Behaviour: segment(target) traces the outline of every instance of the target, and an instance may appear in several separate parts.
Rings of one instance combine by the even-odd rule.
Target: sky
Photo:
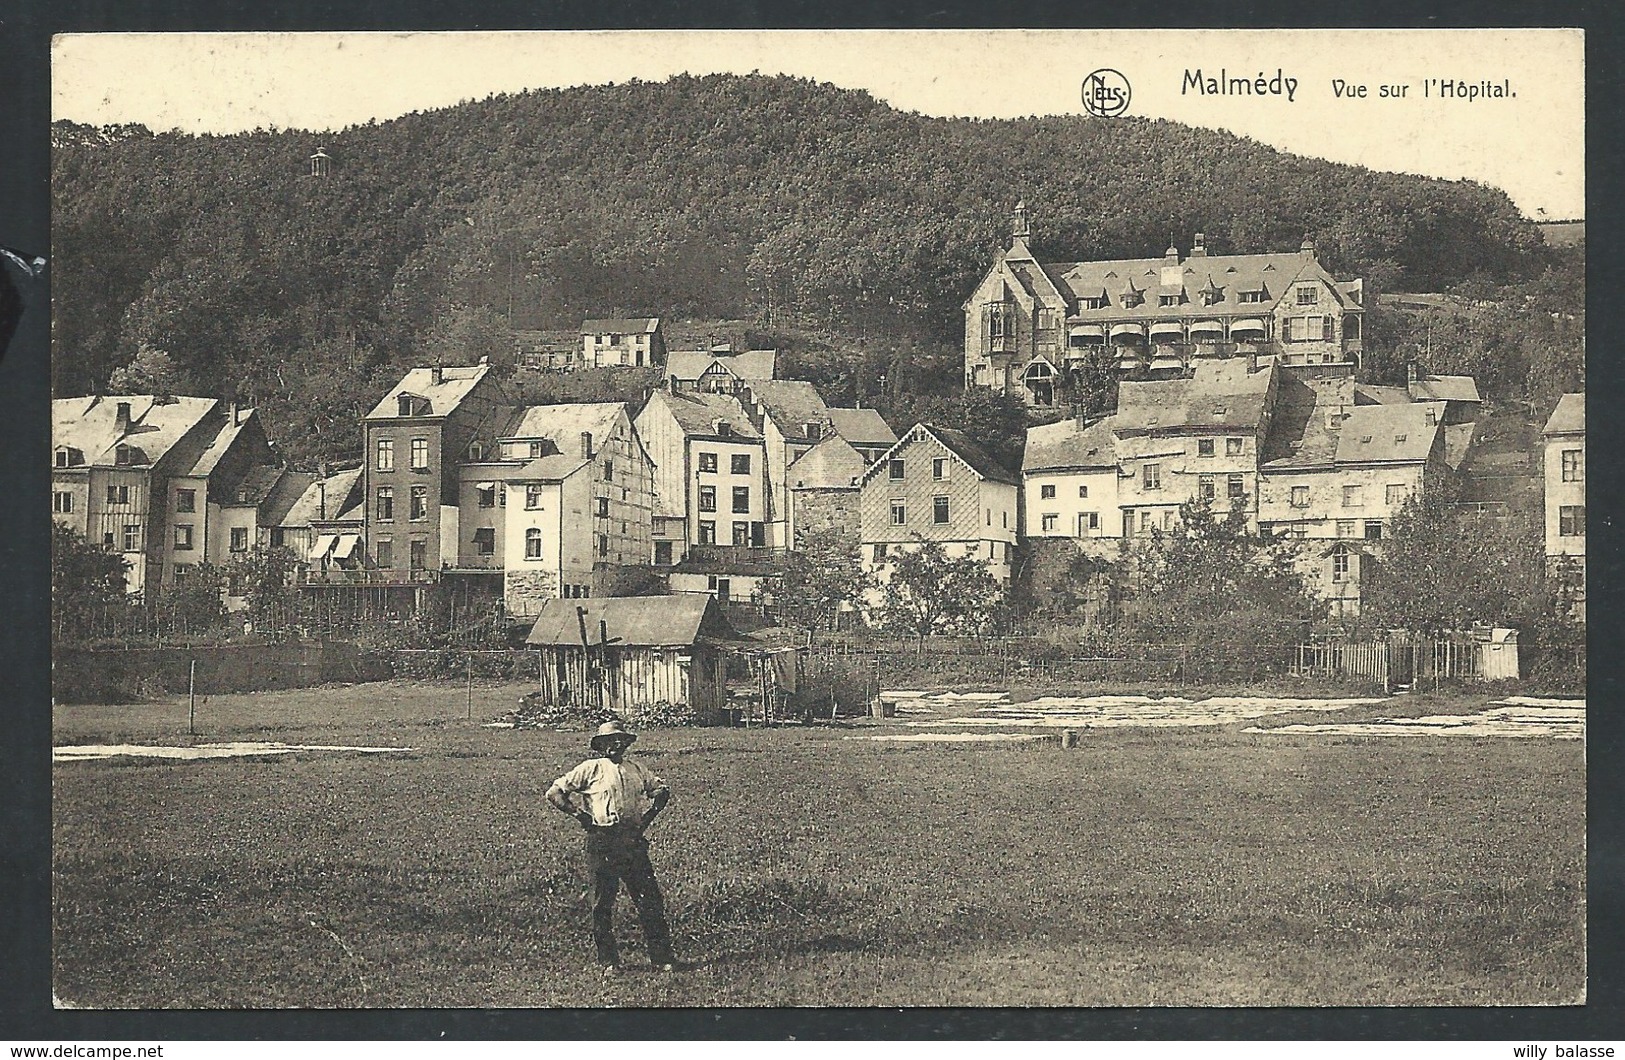
[[[898,108],[930,115],[997,118],[1084,113],[1083,86],[1091,71],[1110,67],[1131,86],[1127,114],[1224,129],[1291,152],[1381,169],[1486,183],[1504,189],[1526,215],[1537,220],[1584,217],[1584,74],[1582,30],[1189,30],[579,31],[436,33],[206,34],[74,34],[57,37],[53,47],[53,116],[90,124],[141,123],[155,130],[225,133],[264,127],[331,130],[521,89],[665,79],[677,73],[782,73],[864,90]],[[1477,90],[1477,98],[1439,97],[1442,82]]]

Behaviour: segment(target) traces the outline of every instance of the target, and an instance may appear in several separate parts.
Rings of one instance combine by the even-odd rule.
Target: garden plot
[[[1218,697],[1196,700],[1175,696],[1157,698],[1133,695],[1100,695],[1080,697],[1047,696],[1017,704],[1008,703],[1008,696],[1001,695],[998,700],[979,707],[973,714],[957,718],[907,721],[903,725],[937,727],[956,726],[1021,726],[1074,728],[1219,726],[1292,711],[1329,711],[1384,702],[1382,698],[1314,699],[1252,696],[1248,697]],[[940,703],[942,697],[931,697],[915,702]]]
[[[1243,731],[1255,733],[1317,734],[1349,736],[1453,736],[1517,738],[1581,739],[1584,735],[1585,700],[1541,700],[1528,697],[1513,697],[1497,703],[1478,713],[1461,715],[1435,715],[1413,718],[1381,718],[1359,723],[1322,724],[1295,724],[1272,728],[1251,727]]]
[[[191,760],[292,754],[298,752],[338,752],[367,753],[410,752],[415,748],[308,745],[292,745],[268,742],[228,742],[192,746],[110,745],[90,745],[53,747],[53,763],[99,760],[119,756],[148,757],[178,760]]]

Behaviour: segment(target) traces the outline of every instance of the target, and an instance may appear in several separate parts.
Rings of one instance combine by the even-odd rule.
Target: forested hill
[[[1388,286],[1435,290],[1474,274],[1499,282],[1537,270],[1541,237],[1499,190],[1292,157],[1246,139],[1162,121],[1068,117],[991,121],[931,118],[897,111],[866,94],[784,77],[709,76],[502,96],[329,134],[283,131],[197,137],[128,127],[55,126],[56,391],[74,394],[163,370],[193,392],[240,396],[283,418],[276,433],[323,451],[398,366],[438,352],[455,359],[507,346],[506,328],[574,326],[584,316],[628,313],[761,319],[953,342],[960,304],[1004,237],[1015,200],[1030,204],[1037,254],[1060,260],[1154,255],[1202,230],[1213,253],[1293,249],[1307,232],[1334,271],[1376,273]],[[319,145],[334,159],[329,178],[312,178],[307,160]]]

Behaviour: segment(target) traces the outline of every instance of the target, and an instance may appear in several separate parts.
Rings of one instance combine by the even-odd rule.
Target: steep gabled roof
[[[1583,433],[1585,429],[1585,393],[1565,393],[1561,397],[1544,427],[1543,433],[1548,435],[1572,433]]]
[[[592,433],[595,446],[609,436],[622,412],[629,412],[627,404],[618,402],[598,402],[594,403],[567,403],[523,407],[502,429],[499,440],[551,440],[562,451],[574,451],[583,432]]]
[[[804,426],[810,422],[816,423],[826,430],[833,430],[833,423],[829,416],[826,404],[813,383],[797,380],[756,380],[746,385],[749,397],[761,406],[761,410],[786,436],[800,438],[805,436]]]
[[[862,456],[840,435],[830,435],[804,453],[789,466],[787,478],[790,489],[854,489],[867,466]]]
[[[225,506],[251,506],[259,508],[275,488],[282,474],[282,468],[261,465],[249,468],[240,481],[228,487],[224,502]]]
[[[1339,432],[1335,460],[1338,465],[1373,463],[1424,463],[1432,452],[1442,424],[1445,408],[1444,402],[1419,402],[1406,405],[1377,405],[1355,406],[1344,421]]]
[[[853,446],[872,448],[882,446],[889,447],[897,441],[897,437],[878,412],[871,408],[842,408],[830,407],[827,412],[836,433]]]
[[[1282,372],[1280,378],[1272,417],[1262,448],[1260,464],[1269,469],[1328,467],[1335,461],[1342,418],[1354,410],[1357,388],[1351,374],[1324,377],[1304,376],[1294,372]]]
[[[1336,305],[1322,308],[1342,308],[1354,304],[1355,285],[1340,284],[1312,258],[1301,252],[1237,255],[1192,255],[1174,265],[1165,257],[1082,262],[1049,263],[1042,266],[1042,275],[1056,286],[1069,305],[1081,298],[1106,296],[1108,304],[1100,310],[1082,309],[1075,314],[1083,318],[1182,318],[1207,312],[1230,315],[1267,311],[1279,301],[1293,282],[1313,278],[1328,284]],[[1138,306],[1123,305],[1119,294],[1130,287],[1147,295]],[[1182,294],[1189,300],[1165,308],[1158,303],[1161,294]],[[1211,305],[1196,297],[1197,292],[1207,289],[1218,291],[1221,297]],[[1242,302],[1241,292],[1266,292],[1262,302]],[[1164,266],[1177,269],[1177,284],[1164,284]]]
[[[1416,379],[1409,389],[1415,401],[1439,400],[1476,403],[1481,401],[1475,378],[1465,375],[1428,375]]]
[[[59,398],[52,401],[52,443],[54,447],[68,446],[82,451],[86,466],[116,466],[116,446],[126,444],[139,451],[142,465],[150,465],[158,462],[205,417],[215,410],[218,403],[214,398],[183,397],[163,398],[151,395]],[[130,431],[121,434],[116,424],[118,406],[121,402],[130,404]]]
[[[177,473],[200,477],[212,475],[219,462],[231,448],[256,413],[253,409],[238,409],[236,417],[227,416],[213,436],[206,439],[206,444],[195,460],[191,464],[190,470],[178,470]]]
[[[430,367],[417,367],[410,369],[367,415],[366,419],[397,418],[398,398],[404,394],[423,399],[428,403],[427,411],[421,414],[432,417],[443,417],[451,414],[488,372],[490,366],[485,363],[472,366],[444,367],[440,369],[440,382],[434,382],[434,369]]]
[[[581,647],[581,624],[585,622],[589,644],[598,644],[601,620],[611,643],[628,647],[683,647],[707,641],[728,641],[740,638],[710,594],[677,594],[663,596],[545,600],[526,642],[532,645]]]
[[[998,463],[967,435],[959,430],[918,423],[903,434],[895,444],[864,470],[859,484],[866,483],[883,469],[888,461],[906,449],[909,445],[925,436],[932,437],[976,474],[984,479],[1015,486],[1020,484],[1018,477]]]
[[[1115,431],[1120,435],[1168,431],[1218,433],[1229,431],[1256,431],[1264,417],[1266,401],[1275,371],[1274,364],[1252,371],[1244,358],[1198,361],[1192,378],[1120,382]]]
[[[1024,473],[1048,471],[1116,468],[1116,440],[1113,430],[1115,417],[1107,417],[1085,426],[1080,424],[1076,418],[1069,417],[1055,423],[1032,427],[1027,432],[1022,468]]]
[[[659,390],[651,394],[650,402],[661,401],[672,413],[685,435],[713,438],[718,436],[716,425],[719,420],[731,426],[732,436],[746,440],[760,439],[761,435],[751,421],[740,401],[734,395],[699,391],[673,391]]]
[[[285,514],[277,525],[288,527],[305,527],[317,521],[332,521],[338,519],[346,509],[360,503],[362,468],[358,467],[337,471],[325,479],[314,476],[304,492]]]
[[[591,319],[583,321],[580,330],[581,334],[635,334],[652,333],[660,327],[660,318],[655,317],[647,318],[617,318]]]
[[[776,350],[759,350],[730,354],[725,354],[704,350],[689,351],[669,351],[664,371],[667,375],[676,377],[680,382],[691,383],[696,382],[713,363],[719,365],[740,380],[766,380],[775,378]]]
[[[264,526],[275,527],[291,525],[288,521],[288,517],[305,492],[321,477],[314,472],[301,472],[283,469],[276,482],[261,505],[259,523]]]

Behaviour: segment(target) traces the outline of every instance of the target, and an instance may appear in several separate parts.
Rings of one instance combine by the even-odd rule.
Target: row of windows
[[[736,475],[746,475],[751,473],[751,455],[744,453],[730,454],[730,473]],[[698,472],[703,473],[717,473],[719,468],[719,454],[715,452],[703,452],[698,452]]]
[[[1409,495],[1409,487],[1403,484],[1387,484],[1384,489],[1384,501],[1390,507],[1396,507],[1403,504]],[[1342,507],[1364,507],[1364,487],[1357,485],[1346,485],[1341,488]],[[1290,503],[1293,508],[1307,508],[1310,504],[1310,487],[1306,485],[1296,485],[1291,488]]]
[[[932,475],[932,481],[948,481],[950,476],[950,460],[942,456],[931,459]],[[906,462],[899,458],[894,458],[888,461],[888,480],[899,481],[906,478]]]
[[[1079,512],[1076,517],[1076,533],[1081,536],[1100,528],[1099,512]],[[1059,513],[1043,513],[1040,518],[1041,528],[1044,532],[1052,532],[1058,529]]]
[[[394,516],[394,487],[381,486],[376,489],[376,501],[374,509],[374,518],[379,521],[391,521]],[[416,521],[427,519],[428,502],[428,486],[411,486],[410,491],[409,520]]]
[[[177,551],[194,550],[194,524],[177,524],[174,528],[174,547]],[[249,547],[249,529],[245,527],[231,527],[230,532],[230,541],[229,548],[231,552],[240,553],[247,552]]]
[[[374,555],[378,567],[388,569],[394,566],[392,537],[381,537],[376,539],[374,547]],[[409,542],[409,564],[411,570],[421,570],[427,565],[427,541],[422,539],[414,539]]]
[[[1057,488],[1055,484],[1042,484],[1040,487],[1040,493],[1041,499],[1055,499]],[[1087,498],[1089,494],[1087,485],[1080,485],[1078,488],[1078,496],[1081,498]]]
[[[735,546],[765,547],[765,524],[761,522],[734,521],[731,525],[731,544]],[[704,545],[717,545],[717,523],[713,520],[699,520],[698,525],[698,543]]]
[[[717,495],[715,486],[704,485],[699,487],[698,498],[698,511],[703,512],[717,512]],[[750,487],[732,487],[732,513],[750,513]],[[604,510],[600,514],[607,515],[607,499],[603,499]]]
[[[428,438],[415,438],[410,441],[410,469],[417,471],[429,470]],[[395,466],[394,441],[390,439],[381,439],[377,441],[375,466],[377,471],[393,471]]]
[[[945,524],[950,521],[949,502],[949,497],[944,495],[932,497],[932,524]],[[907,524],[907,505],[903,500],[893,499],[890,505],[890,523],[894,526],[902,526]]]

